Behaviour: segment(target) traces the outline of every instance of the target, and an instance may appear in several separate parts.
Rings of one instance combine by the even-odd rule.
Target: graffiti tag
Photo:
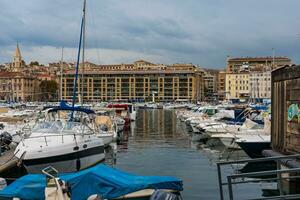
[[[288,121],[292,121],[294,117],[297,117],[298,119],[298,123],[300,123],[300,110],[297,104],[291,104],[288,108]]]

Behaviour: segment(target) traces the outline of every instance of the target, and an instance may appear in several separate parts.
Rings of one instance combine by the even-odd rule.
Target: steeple
[[[20,52],[19,45],[17,42],[17,46],[15,52],[15,58],[20,58],[21,60],[21,53]]]
[[[17,44],[14,57],[13,56],[12,70],[15,71],[19,71],[22,67],[23,69],[23,63],[20,50],[18,42]]]

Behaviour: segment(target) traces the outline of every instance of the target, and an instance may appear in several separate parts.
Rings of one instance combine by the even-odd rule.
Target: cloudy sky
[[[218,68],[224,67],[226,62],[226,56],[236,57],[241,56],[270,56],[274,47],[276,55],[288,56],[296,63],[300,63],[300,0],[151,0],[88,0],[87,11],[87,47],[86,56],[89,61],[104,64],[129,63],[139,59],[143,59],[158,63],[192,63],[207,67]],[[59,60],[61,56],[61,48],[64,47],[64,56],[66,61],[75,61],[78,43],[82,5],[82,0],[0,0],[0,63],[11,61],[16,43],[19,43],[25,61],[37,60],[42,63],[46,63]]]

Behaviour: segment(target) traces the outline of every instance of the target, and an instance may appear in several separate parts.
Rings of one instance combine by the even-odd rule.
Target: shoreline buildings
[[[168,65],[151,63],[143,60],[139,60],[131,64],[103,65],[93,65],[85,66],[84,73],[83,96],[85,101],[91,102],[98,101],[152,101],[153,98],[158,102],[178,101],[195,102],[203,100],[203,71],[194,65],[190,64],[178,64]],[[75,74],[75,69],[67,70],[63,75],[61,84],[62,92],[62,99],[71,100],[73,93],[73,82]],[[81,76],[78,76],[78,94],[82,93],[81,92],[82,83]]]
[[[260,101],[264,99],[271,99],[271,71],[287,65],[291,65],[291,60],[287,57],[244,57],[240,58],[228,58],[227,62],[226,79],[226,100],[234,100],[238,99],[247,100],[251,99],[256,101]]]
[[[154,100],[158,102],[181,101],[187,102],[235,100],[248,100],[260,102],[271,97],[271,71],[287,65],[291,65],[291,59],[284,57],[252,57],[230,58],[227,59],[227,66],[225,70],[208,69],[204,69],[192,64],[173,64],[169,65],[161,64],[156,64],[142,60],[137,61],[130,64],[99,65],[85,61],[84,74],[83,95],[81,95],[82,87],[81,75],[79,77],[77,89],[80,98],[83,96],[85,102],[106,101],[137,101],[141,102]],[[52,100],[56,100],[58,96],[62,99],[67,100],[71,100],[73,95],[73,88],[75,72],[75,63],[51,63],[47,66],[41,65],[35,61],[27,65],[22,58],[19,45],[17,45],[12,63],[7,63],[0,66],[0,100],[5,101],[33,101],[51,99],[46,97],[50,95]],[[59,86],[57,91],[51,90],[51,96],[47,89],[41,89],[41,82],[46,81],[55,81]],[[40,95],[42,91],[48,95]]]

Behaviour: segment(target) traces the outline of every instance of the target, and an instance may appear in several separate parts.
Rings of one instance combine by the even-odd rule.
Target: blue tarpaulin
[[[94,111],[90,109],[77,106],[73,107],[69,105],[64,101],[60,101],[60,106],[49,107],[53,109],[48,110],[50,111],[48,112],[55,112],[59,110],[72,111],[76,111],[83,112],[88,114],[92,114],[96,113]]]
[[[67,182],[71,189],[72,200],[81,200],[86,199],[93,194],[100,194],[103,198],[110,199],[125,195],[137,191],[144,189],[169,189],[181,191],[183,190],[182,185],[182,181],[174,177],[156,176],[139,176],[127,173],[102,164],[96,166],[76,173],[61,174],[59,177],[63,180]],[[45,176],[41,174],[31,174],[22,177],[17,180],[0,192],[0,197],[17,197],[26,200],[37,200],[44,199],[45,180]]]

